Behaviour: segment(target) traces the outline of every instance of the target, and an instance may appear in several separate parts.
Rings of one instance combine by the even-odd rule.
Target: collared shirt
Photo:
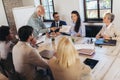
[[[57,27],[59,27],[59,25],[60,21],[56,21],[58,22],[55,21],[56,28]]]
[[[104,35],[109,34],[107,33],[110,28],[112,25],[112,24],[111,22],[108,26],[104,25],[105,26],[104,29],[105,27],[103,34]]]
[[[96,36],[101,36],[105,35],[111,37],[112,37],[112,39],[116,40],[120,40],[120,31],[116,28],[118,27],[113,26],[115,25],[111,23],[110,26],[109,24],[107,28],[105,24]]]
[[[71,36],[74,36],[79,33],[81,35],[81,36],[85,36],[85,25],[84,27],[82,23],[77,34],[77,32],[75,32],[74,27],[75,29],[75,24],[76,23],[72,22],[70,32]]]

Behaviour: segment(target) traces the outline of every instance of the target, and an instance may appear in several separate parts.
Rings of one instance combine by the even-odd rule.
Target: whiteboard
[[[33,6],[29,6],[25,7],[21,7],[13,8],[13,14],[16,26],[17,32],[18,30],[21,26],[27,25],[27,23],[29,19],[34,12],[35,11],[35,7]]]
[[[7,25],[8,26],[7,18],[5,12],[2,0],[0,0],[0,25]]]

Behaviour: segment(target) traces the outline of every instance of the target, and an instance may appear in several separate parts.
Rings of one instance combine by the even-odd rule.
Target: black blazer
[[[59,26],[66,25],[67,25],[65,21],[60,20],[59,25]],[[55,21],[53,21],[51,25],[51,27],[56,27]]]

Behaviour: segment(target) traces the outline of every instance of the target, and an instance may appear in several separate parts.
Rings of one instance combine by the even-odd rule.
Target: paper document
[[[62,26],[62,28],[60,28],[60,32],[62,32],[69,33],[71,26]]]
[[[39,36],[36,43],[37,44],[42,42],[46,42],[45,41],[46,36]]]

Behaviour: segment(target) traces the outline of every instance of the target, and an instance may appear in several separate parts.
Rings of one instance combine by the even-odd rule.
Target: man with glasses
[[[56,29],[57,26],[57,29],[55,31],[55,32],[59,32],[59,31],[58,27],[59,28],[61,27],[59,26],[66,25],[67,25],[65,21],[60,20],[60,18],[58,12],[54,12],[53,15],[54,20],[51,25],[51,27],[55,27]]]

